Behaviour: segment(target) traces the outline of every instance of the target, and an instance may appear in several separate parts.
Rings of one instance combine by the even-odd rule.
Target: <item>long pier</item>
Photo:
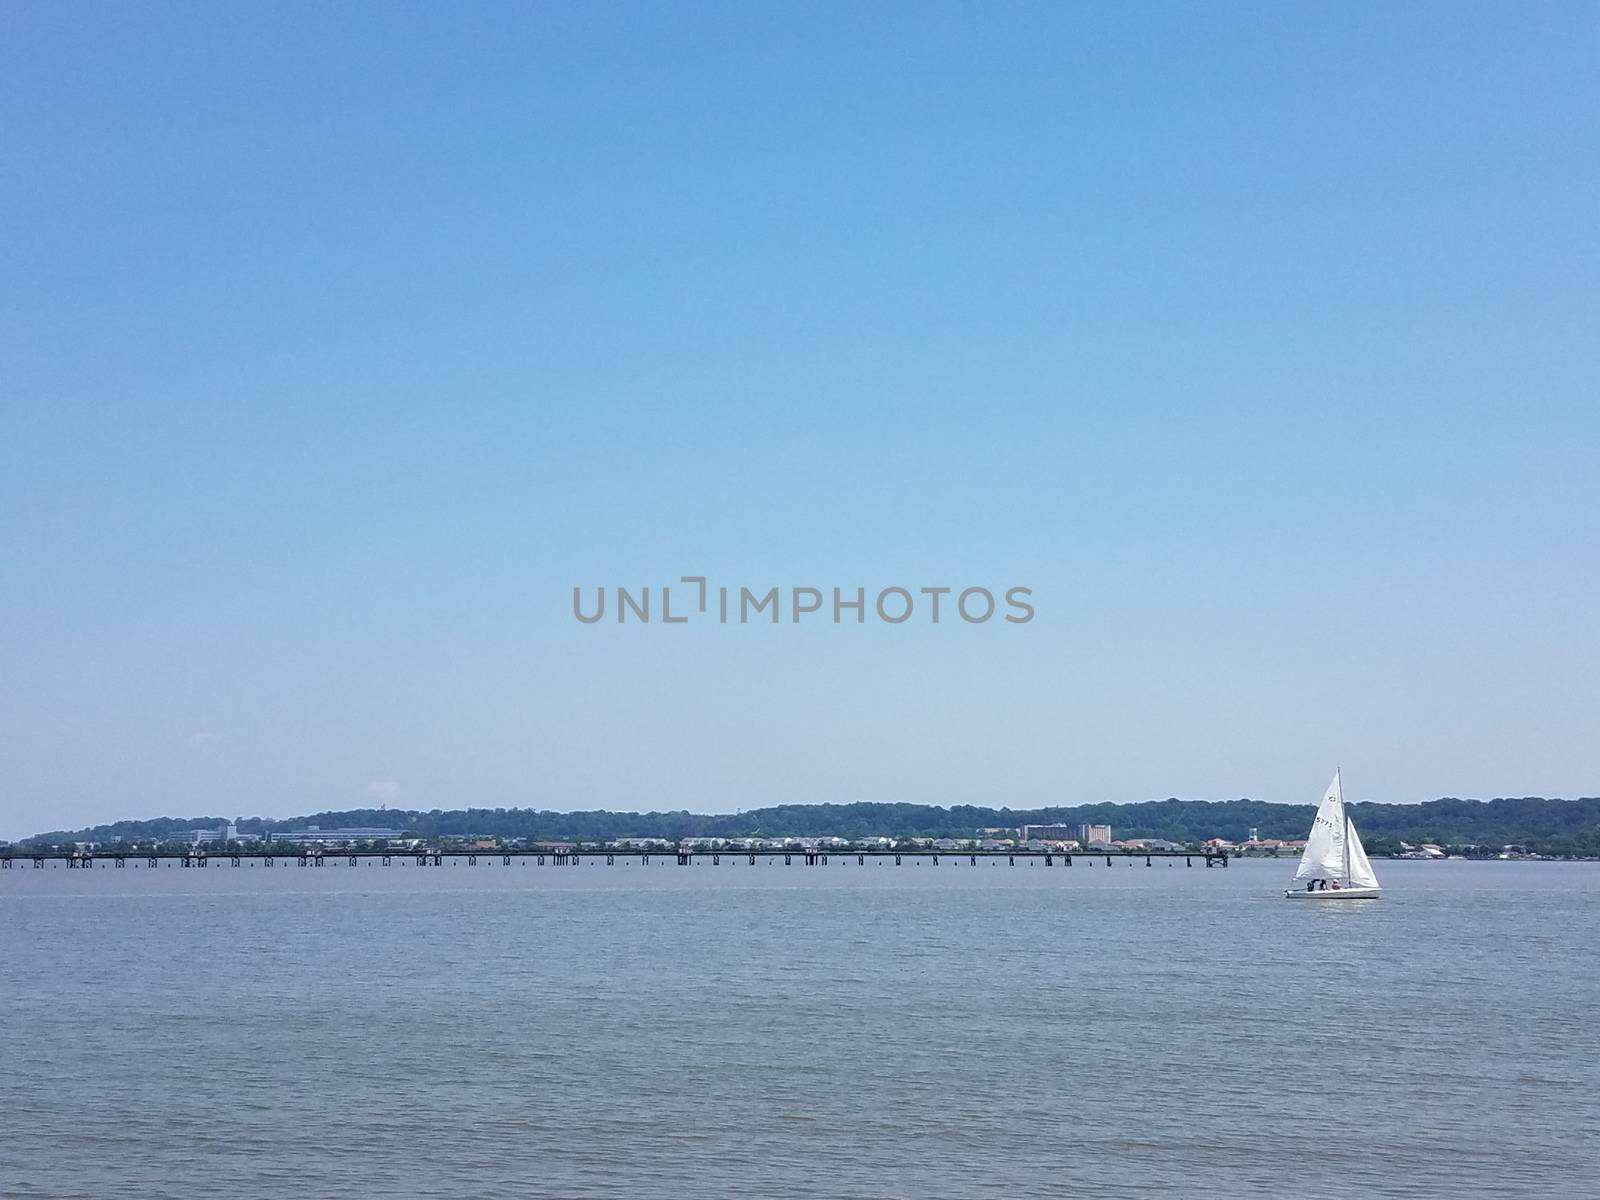
[[[1227,852],[1137,851],[1102,852],[873,850],[851,851],[656,851],[499,849],[470,851],[309,849],[284,855],[265,851],[178,851],[50,852],[10,851],[0,854],[0,869],[31,868],[101,869],[152,868],[177,865],[185,868],[264,866],[322,867],[329,864],[440,867],[448,860],[452,865],[555,866],[641,864],[673,862],[677,866],[756,864],[763,859],[770,865],[826,866],[832,864],[866,866],[868,860],[904,865],[978,865],[980,860],[996,863],[1072,867],[1075,861],[1091,867],[1099,863],[1153,866],[1156,857],[1172,861],[1181,857],[1189,868],[1200,858],[1206,868],[1228,866]]]

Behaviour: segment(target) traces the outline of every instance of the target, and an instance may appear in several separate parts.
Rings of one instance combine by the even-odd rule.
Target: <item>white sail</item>
[[[1336,774],[1320,804],[1294,880],[1323,879],[1345,883],[1345,833],[1347,826],[1343,803],[1340,777]],[[1360,858],[1364,864],[1367,858],[1363,851]]]
[[[1349,878],[1343,882],[1347,886],[1357,888],[1376,888],[1380,886],[1353,822],[1347,822]]]

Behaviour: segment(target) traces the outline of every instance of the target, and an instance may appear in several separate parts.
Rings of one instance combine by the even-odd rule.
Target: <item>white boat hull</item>
[[[1346,888],[1336,889],[1332,888],[1309,891],[1303,889],[1289,889],[1285,891],[1286,898],[1305,900],[1378,899],[1382,889],[1375,888]]]

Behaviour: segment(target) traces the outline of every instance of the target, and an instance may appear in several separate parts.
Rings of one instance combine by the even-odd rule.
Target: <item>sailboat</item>
[[[1294,881],[1303,886],[1286,890],[1286,898],[1308,900],[1377,899],[1381,890],[1370,862],[1344,804],[1340,772],[1336,772],[1318,808]]]

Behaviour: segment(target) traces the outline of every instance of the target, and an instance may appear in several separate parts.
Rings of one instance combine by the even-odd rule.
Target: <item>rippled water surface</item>
[[[1174,865],[876,862],[842,856],[822,868],[735,859],[641,863],[392,865],[0,871],[0,1196],[551,1197],[1502,1196],[1600,1195],[1600,864],[1377,863],[1387,894],[1380,903],[1285,903],[1290,863],[1240,862],[1223,871]]]

